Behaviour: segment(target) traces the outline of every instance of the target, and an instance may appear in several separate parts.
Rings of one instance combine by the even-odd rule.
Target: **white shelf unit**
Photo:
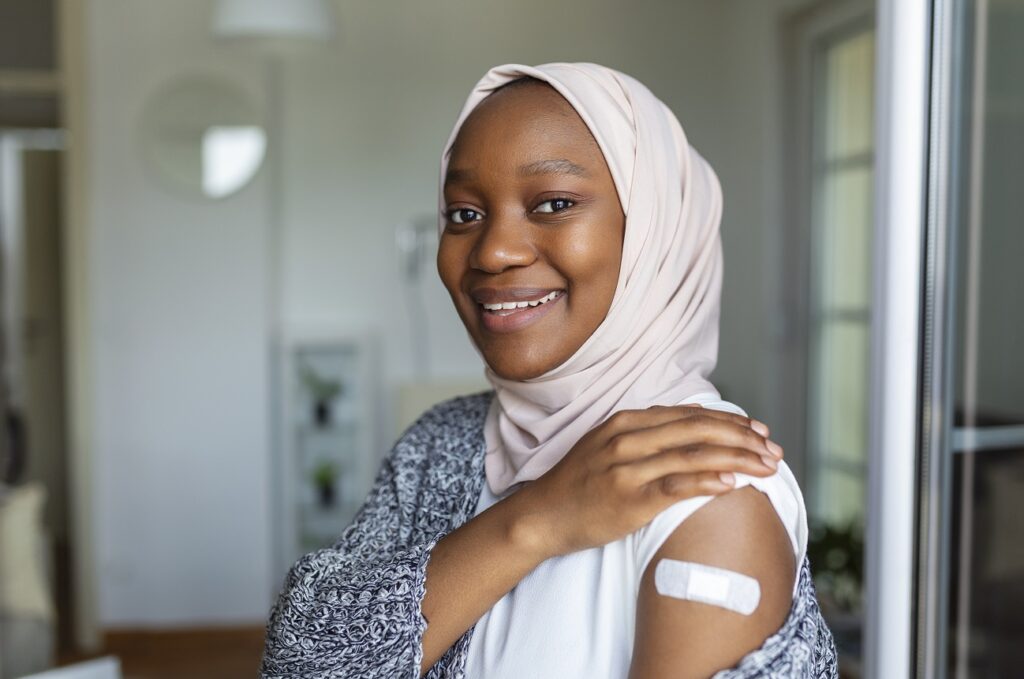
[[[351,521],[364,500],[373,480],[379,459],[375,447],[378,416],[376,410],[378,387],[375,366],[375,345],[371,335],[335,332],[289,334],[279,345],[279,378],[276,385],[278,395],[276,487],[280,565],[283,573],[301,555],[333,543]]]

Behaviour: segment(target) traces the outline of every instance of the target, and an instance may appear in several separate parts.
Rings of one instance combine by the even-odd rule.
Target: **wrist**
[[[550,558],[562,554],[559,544],[556,524],[550,520],[547,508],[531,484],[527,484],[502,501],[507,511],[507,536],[516,549],[530,556],[538,564]]]

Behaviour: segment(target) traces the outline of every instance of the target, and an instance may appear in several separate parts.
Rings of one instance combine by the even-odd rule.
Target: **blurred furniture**
[[[30,483],[15,487],[0,486],[0,652],[0,679],[11,679],[52,667],[54,663],[56,635],[54,604],[50,573],[52,569],[48,553],[50,542],[43,528],[42,515],[46,499],[46,489],[39,483]]]
[[[376,410],[377,372],[374,368],[374,341],[370,335],[336,333],[305,333],[291,336],[283,342],[282,376],[279,384],[282,429],[279,436],[278,495],[280,499],[282,566],[289,566],[300,555],[332,543],[351,521],[369,489],[378,461],[375,433],[379,422]]]
[[[122,675],[119,660],[113,657],[105,657],[92,660],[21,677],[21,679],[121,679]]]

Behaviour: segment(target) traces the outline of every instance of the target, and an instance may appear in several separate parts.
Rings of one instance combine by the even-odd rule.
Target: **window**
[[[824,38],[812,53],[813,122],[812,126],[810,307],[808,316],[809,362],[807,434],[814,516],[831,525],[842,526],[862,521],[865,502],[870,318],[873,152],[874,30],[868,24]]]
[[[869,359],[871,324],[874,152],[874,103],[875,35],[871,4],[860,0],[821,2],[794,17],[791,47],[797,81],[790,119],[793,159],[794,211],[801,228],[795,232],[790,251],[801,254],[791,275],[794,302],[798,302],[802,380],[798,387],[803,436],[803,481],[811,531],[809,551],[822,608],[835,636],[843,676],[859,677],[862,627],[863,543],[867,482]]]

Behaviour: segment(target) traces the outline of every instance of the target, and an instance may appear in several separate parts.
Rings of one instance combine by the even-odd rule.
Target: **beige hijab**
[[[707,379],[717,361],[722,259],[719,231],[722,197],[718,179],[709,164],[689,143],[675,115],[638,80],[612,69],[591,63],[553,63],[534,67],[512,64],[491,68],[470,92],[441,156],[442,185],[452,145],[466,116],[495,88],[524,75],[548,82],[575,108],[599,144],[611,172],[626,219],[621,267],[611,307],[603,322],[573,356],[544,375],[524,381],[504,380],[487,367],[485,372],[496,393],[485,423],[485,470],[490,489],[499,496],[516,484],[538,478],[556,464],[583,435],[619,410],[678,404],[699,392],[719,393]]]

